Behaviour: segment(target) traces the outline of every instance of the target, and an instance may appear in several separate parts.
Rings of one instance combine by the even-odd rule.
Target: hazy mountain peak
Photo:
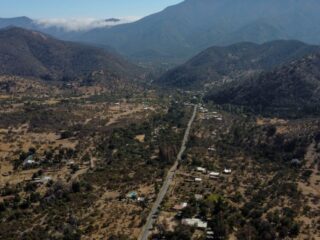
[[[210,46],[215,45],[225,46],[231,44],[241,41],[248,41],[257,43],[261,43],[276,40],[289,40],[294,39],[313,44],[320,44],[320,25],[318,24],[320,21],[320,1],[312,0],[218,0],[188,0],[179,4],[169,7],[162,11],[144,18],[137,22],[115,27],[111,29],[105,29],[93,30],[84,35],[82,40],[94,43],[110,45],[122,53],[134,57],[143,57],[144,53],[148,53],[148,58],[151,58],[149,53],[154,52],[154,58],[167,56],[169,61],[176,58],[185,60],[200,51]]]

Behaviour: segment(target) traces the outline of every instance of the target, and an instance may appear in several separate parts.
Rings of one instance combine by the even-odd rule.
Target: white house
[[[200,178],[195,178],[195,182],[202,182],[202,179]]]
[[[138,197],[137,200],[139,202],[145,202],[146,199],[143,197]]]
[[[48,182],[52,180],[52,177],[49,176],[45,176],[42,178],[43,182]]]
[[[218,178],[220,175],[220,173],[218,172],[210,172],[209,175],[210,178]]]
[[[196,170],[197,171],[202,173],[206,173],[206,169],[201,167],[197,167]]]
[[[195,194],[194,196],[197,201],[199,201],[203,199],[203,195],[199,194]]]
[[[33,160],[28,159],[30,160],[26,160],[23,162],[23,166],[29,166],[34,165],[37,163]]]
[[[207,222],[205,222],[199,219],[195,218],[192,218],[188,219],[182,219],[182,224],[189,226],[195,227],[198,228],[203,229],[207,228]]]
[[[178,211],[185,209],[188,205],[188,203],[184,202],[183,203],[175,205],[173,208],[175,210],[180,210]]]

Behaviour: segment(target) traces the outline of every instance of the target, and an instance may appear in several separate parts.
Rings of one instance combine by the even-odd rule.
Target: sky
[[[1,5],[0,12],[0,17],[4,18],[22,16],[26,16],[35,19],[48,19],[89,18],[101,19],[114,17],[119,18],[140,18],[145,16],[162,10],[166,7],[172,5],[182,2],[182,0],[0,0]]]

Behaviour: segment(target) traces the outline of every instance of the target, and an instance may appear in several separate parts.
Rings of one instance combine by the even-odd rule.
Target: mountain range
[[[99,44],[109,45],[122,54],[134,58],[148,60],[159,59],[181,62],[211,46],[225,46],[244,41],[262,43],[274,40],[297,40],[312,44],[320,44],[320,1],[316,0],[204,0],[185,0],[184,2],[167,8],[160,12],[146,17],[136,22],[117,26],[109,29],[105,28],[95,29],[83,34],[78,40]]]
[[[13,25],[44,32],[60,39],[85,42],[101,46],[110,46],[123,55],[146,62],[155,61],[180,63],[211,46],[226,46],[240,42],[262,43],[275,40],[297,40],[311,44],[320,44],[320,1],[315,0],[199,0],[186,0],[181,3],[167,8],[160,12],[151,15],[132,23],[122,24],[112,27],[101,27],[86,31],[67,31],[55,26],[42,26],[27,18],[19,18],[8,20],[0,18],[0,27]]]
[[[14,75],[41,78],[47,80],[63,80],[65,81],[75,79],[90,79],[94,75],[99,76],[103,79],[132,79],[136,77],[140,74],[141,69],[130,63],[118,56],[110,53],[105,50],[81,44],[61,41],[39,32],[15,27],[0,30],[0,74],[7,75]]]
[[[26,76],[49,80],[68,81],[74,79],[94,79],[97,75],[101,79],[135,79],[142,73],[140,68],[130,63],[115,53],[115,51],[132,59],[147,62],[155,62],[183,64],[170,70],[154,81],[155,84],[171,88],[207,90],[206,100],[222,104],[229,104],[243,106],[255,112],[282,113],[294,112],[305,113],[319,113],[320,100],[319,96],[320,86],[320,43],[320,1],[316,0],[186,0],[181,3],[132,23],[122,24],[115,26],[99,27],[91,30],[79,31],[67,30],[56,25],[47,25],[25,17],[0,20],[0,74]],[[111,25],[119,23],[119,19],[110,19],[103,20]],[[83,44],[64,41],[71,40]],[[105,49],[97,48],[91,45],[99,46]],[[192,56],[196,56],[187,61]]]
[[[168,87],[175,87],[187,89],[203,89],[203,87],[210,88],[224,84],[228,82],[239,80],[246,77],[258,74],[262,71],[271,70],[276,67],[290,62],[320,50],[319,46],[308,45],[298,41],[288,40],[279,40],[262,44],[246,43],[248,42],[234,44],[226,47],[212,47],[207,49],[180,66],[170,70],[155,81],[156,84]]]

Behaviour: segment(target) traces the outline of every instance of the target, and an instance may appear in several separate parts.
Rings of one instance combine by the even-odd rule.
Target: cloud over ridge
[[[121,24],[128,23],[136,21],[140,19],[139,17],[129,16],[130,17],[125,17],[117,19],[117,18],[104,19],[88,18],[58,18],[40,19],[34,20],[34,22],[42,27],[47,28],[52,27],[56,27],[66,31],[85,31],[90,30],[96,28],[110,27]]]

